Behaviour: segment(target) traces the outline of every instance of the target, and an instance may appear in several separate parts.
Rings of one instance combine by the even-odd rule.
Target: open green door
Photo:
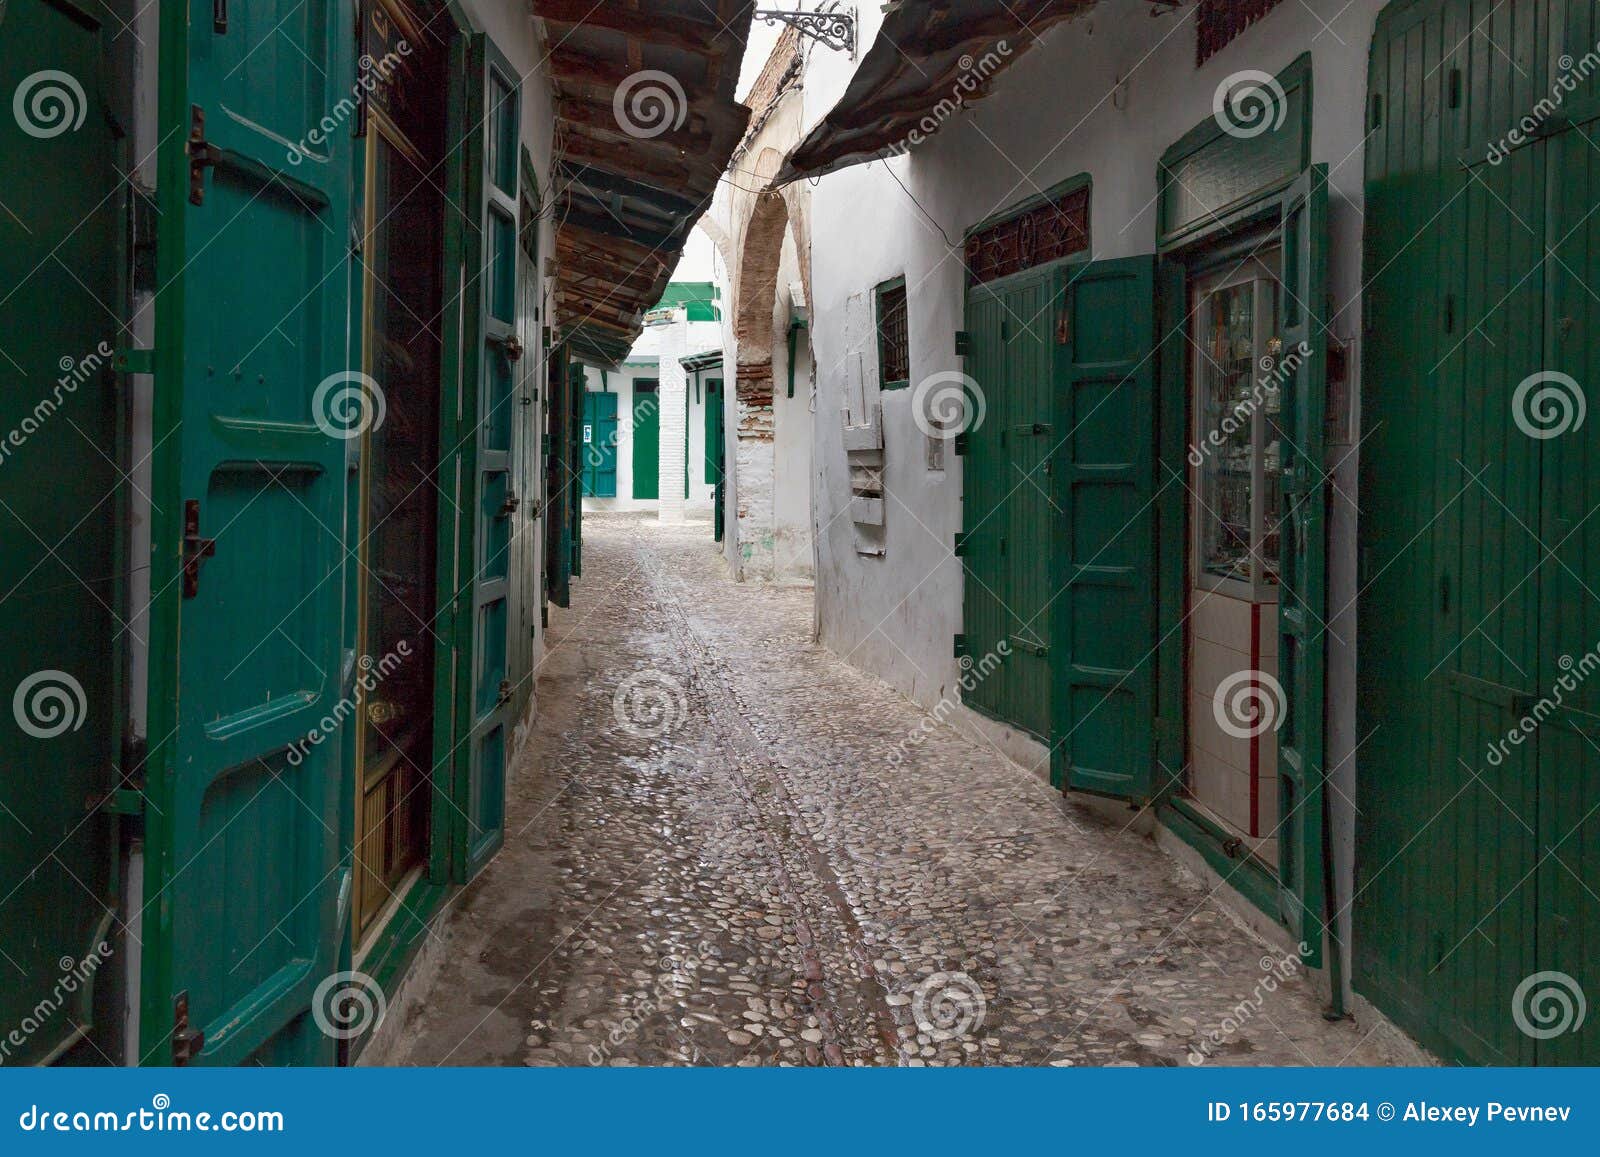
[[[451,123],[463,133],[455,148],[461,164],[450,200],[475,208],[473,220],[453,212],[445,249],[447,265],[454,264],[446,298],[460,305],[446,313],[445,405],[441,430],[440,483],[452,500],[442,504],[439,542],[457,545],[440,553],[440,590],[454,592],[441,606],[436,686],[437,718],[451,723],[435,729],[436,830],[447,829],[453,878],[462,883],[476,875],[502,844],[506,761],[511,739],[515,690],[507,674],[511,623],[510,572],[513,517],[519,503],[513,487],[512,450],[518,403],[516,361],[524,354],[518,334],[519,76],[485,35],[475,34],[455,41],[453,72],[466,78],[465,93],[453,94]]]
[[[1157,629],[1155,499],[1156,406],[1155,257],[1143,256],[1068,268],[1057,274],[1057,362],[1054,416],[1052,571],[1057,586],[1050,611],[1052,667],[1051,751],[1053,785],[1143,802],[1150,798],[1153,775]]]
[[[1282,496],[1279,672],[1287,707],[1278,735],[1279,879],[1280,916],[1305,947],[1307,964],[1320,968],[1323,950],[1325,901],[1323,852],[1324,702],[1326,637],[1326,473],[1324,467],[1324,416],[1326,411],[1327,251],[1327,166],[1310,168],[1285,195],[1282,221],[1283,266],[1279,332],[1279,373],[1283,383],[1281,441]]]
[[[147,834],[142,916],[141,1058],[147,1063],[332,1063],[336,1044],[311,1015],[317,986],[335,973],[350,890],[349,865],[341,862],[341,743],[309,740],[351,692],[352,663],[341,651],[344,494],[351,432],[337,423],[349,403],[370,421],[377,398],[350,371],[357,363],[348,338],[352,207],[350,127],[327,133],[353,88],[350,11],[331,0],[260,0],[213,20],[176,3],[161,5],[159,290],[156,317]]]

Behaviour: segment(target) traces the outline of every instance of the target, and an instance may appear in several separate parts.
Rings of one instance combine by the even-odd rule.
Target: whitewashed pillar
[[[687,458],[687,375],[680,360],[686,353],[688,337],[687,311],[679,309],[674,312],[672,322],[662,330],[660,348],[658,398],[660,409],[659,483],[658,516],[662,523],[681,523],[685,521],[685,474]]]

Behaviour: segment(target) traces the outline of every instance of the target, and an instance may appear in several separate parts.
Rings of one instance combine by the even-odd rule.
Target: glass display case
[[[1191,460],[1195,466],[1195,583],[1258,602],[1275,600],[1279,577],[1280,461],[1282,394],[1277,362],[1279,341],[1273,336],[1278,306],[1276,281],[1252,266],[1202,291],[1195,320],[1195,436]]]

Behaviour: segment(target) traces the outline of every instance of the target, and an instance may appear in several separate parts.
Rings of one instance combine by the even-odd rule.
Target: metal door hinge
[[[964,456],[968,453],[969,445],[969,434],[966,432],[962,432],[955,435],[952,441],[954,454],[959,457]]]
[[[205,112],[199,105],[191,107],[191,128],[188,141],[190,184],[189,199],[192,204],[203,205],[205,196],[205,169],[217,163],[217,150],[205,138]]]
[[[521,500],[514,492],[509,492],[499,511],[499,517],[507,517],[514,513],[519,509]]]
[[[202,537],[199,532],[200,518],[200,505],[198,500],[187,500],[184,507],[183,562],[183,598],[193,598],[198,594],[200,569],[204,558],[215,556],[215,540]]]
[[[964,533],[957,533],[954,537],[953,552],[954,556],[958,558],[965,557],[968,552],[968,535]]]
[[[497,697],[497,705],[503,705],[509,702],[513,695],[513,684],[508,680],[502,680],[499,685]]]
[[[968,651],[967,638],[965,634],[956,634],[953,638],[954,642],[953,653],[955,658],[959,659],[968,655]]]
[[[128,205],[129,256],[131,289],[135,293],[154,293],[157,287],[157,223],[159,215],[156,199],[152,191],[132,182]]]
[[[970,356],[972,343],[971,334],[965,331],[956,331],[954,337],[955,356],[963,357]]]
[[[186,990],[177,994],[174,1003],[174,1027],[172,1039],[172,1057],[175,1066],[185,1066],[203,1050],[205,1039],[204,1032],[190,1028],[189,1009],[189,995]]]
[[[154,372],[154,349],[122,349],[115,352],[113,363],[113,367],[116,372],[124,374],[150,374]]]

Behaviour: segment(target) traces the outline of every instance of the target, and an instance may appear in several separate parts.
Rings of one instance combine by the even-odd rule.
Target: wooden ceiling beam
[[[548,22],[616,32],[644,45],[654,45],[702,55],[718,50],[718,42],[732,39],[720,23],[695,21],[690,17],[675,17],[670,21],[652,21],[635,6],[597,0],[534,0],[535,15]]]

